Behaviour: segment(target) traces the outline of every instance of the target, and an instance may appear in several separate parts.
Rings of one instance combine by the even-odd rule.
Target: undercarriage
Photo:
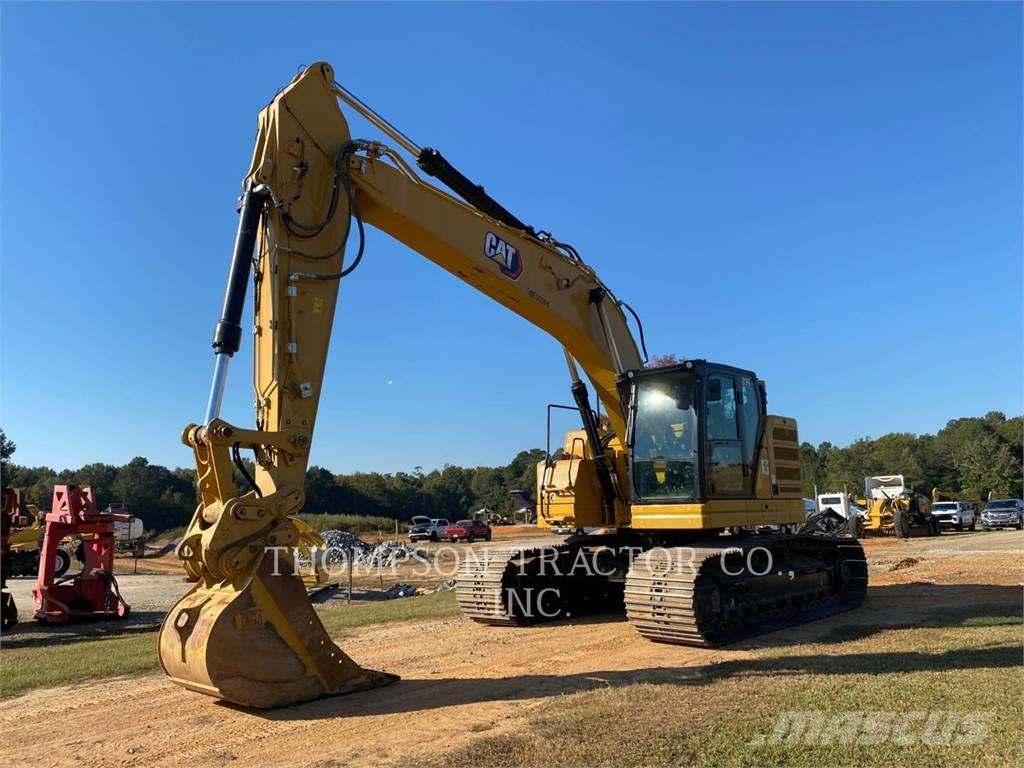
[[[524,549],[488,549],[463,562],[456,589],[462,611],[477,622],[495,625],[528,625],[590,614],[623,611],[639,633],[652,641],[699,646],[718,646],[855,608],[863,602],[867,585],[867,566],[862,547],[852,538],[826,536],[767,534],[689,537],[622,532],[570,539],[563,544]]]

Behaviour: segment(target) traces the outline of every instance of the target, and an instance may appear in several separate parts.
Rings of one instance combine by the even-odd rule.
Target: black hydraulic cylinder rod
[[[573,397],[581,416],[584,428],[594,461],[598,479],[601,486],[606,516],[606,524],[614,525],[614,502],[616,497],[615,486],[611,476],[611,469],[600,440],[596,415],[590,406],[589,397],[585,383],[581,380],[575,380],[571,387]]]
[[[417,159],[418,166],[426,173],[436,178],[474,207],[488,216],[508,226],[534,234],[533,228],[524,223],[485,192],[484,188],[469,179],[448,162],[439,150],[427,147],[421,150]]]
[[[239,213],[239,223],[236,235],[220,319],[216,324],[212,343],[215,353],[231,356],[239,349],[242,335],[241,320],[251,268],[252,256],[255,247],[261,213],[267,194],[250,188],[243,196]]]

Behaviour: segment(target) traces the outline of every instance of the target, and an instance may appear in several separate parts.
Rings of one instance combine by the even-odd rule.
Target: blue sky
[[[328,59],[342,82],[421,144],[435,146],[517,215],[575,245],[609,285],[643,315],[650,350],[750,367],[767,380],[770,410],[799,419],[802,439],[840,443],[893,431],[932,432],[956,416],[1022,410],[1022,21],[1020,4],[495,5],[2,4],[2,368],[0,425],[18,445],[17,462],[64,467],[95,461],[122,463],[139,454],[172,467],[192,464],[179,430],[202,416],[212,364],[210,336],[217,317],[236,220],[233,205],[249,160],[257,112],[303,63]],[[544,444],[545,403],[570,401],[564,361],[555,341],[380,233],[372,232],[363,265],[343,285],[312,461],[342,471],[505,463],[520,449]],[[237,358],[223,416],[241,425],[252,424],[248,348]],[[352,120],[356,136],[375,135],[363,122]]]

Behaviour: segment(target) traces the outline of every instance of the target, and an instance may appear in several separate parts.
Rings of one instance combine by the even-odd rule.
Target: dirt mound
[[[898,561],[889,568],[889,571],[897,571],[911,568],[918,565],[921,561],[919,558],[907,557]]]

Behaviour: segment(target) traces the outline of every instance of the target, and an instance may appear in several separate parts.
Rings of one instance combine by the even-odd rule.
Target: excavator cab
[[[697,412],[696,408],[697,380],[691,365],[633,373],[629,394],[632,417],[629,424],[630,474],[632,481],[631,498],[635,501],[692,501],[700,495],[699,480],[703,473],[698,469]]]
[[[627,395],[631,418],[628,426],[633,502],[692,502],[697,500],[754,496],[754,464],[760,443],[764,406],[764,390],[753,372],[699,361],[687,361],[679,365],[631,372]]]
[[[626,444],[629,464],[631,523],[634,527],[668,529],[710,529],[802,522],[803,515],[799,468],[799,446],[795,420],[766,414],[765,387],[753,371],[694,359],[675,365],[629,371],[619,385],[628,416]]]

